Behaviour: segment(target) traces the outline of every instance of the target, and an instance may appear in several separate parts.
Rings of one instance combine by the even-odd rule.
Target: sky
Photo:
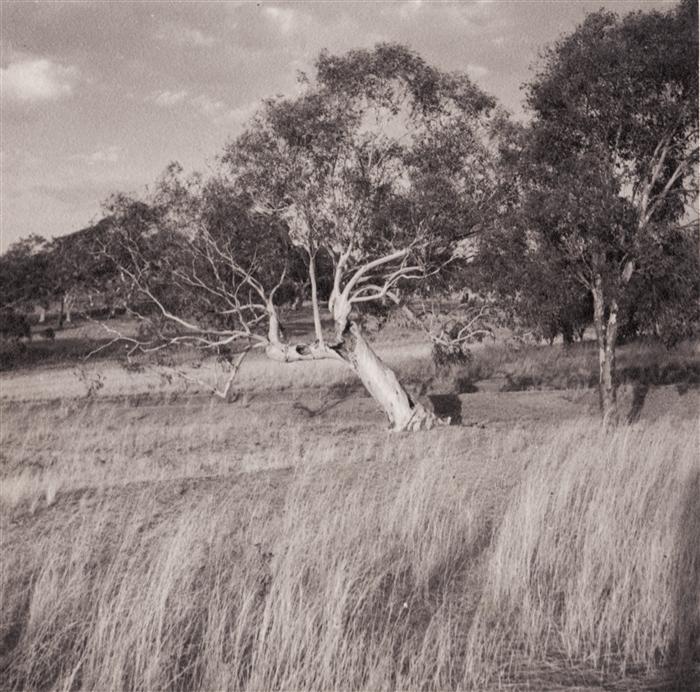
[[[322,48],[336,54],[385,41],[408,44],[431,64],[441,69],[465,71],[517,118],[524,118],[521,85],[532,77],[541,49],[575,28],[589,12],[605,7],[621,14],[637,9],[668,8],[676,3],[662,0],[478,0],[459,2],[155,2],[39,2],[0,0],[0,251],[33,232],[50,238],[83,228],[100,219],[101,203],[116,190],[140,194],[171,161],[179,161],[187,171],[214,169],[224,143],[241,132],[263,97],[297,93],[297,72],[313,73],[313,61]]]

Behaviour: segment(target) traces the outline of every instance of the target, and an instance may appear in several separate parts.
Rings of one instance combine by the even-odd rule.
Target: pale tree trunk
[[[392,431],[414,431],[430,429],[439,424],[449,424],[449,419],[438,419],[435,414],[413,399],[401,384],[392,369],[384,363],[372,349],[362,334],[360,326],[353,322],[349,322],[342,335],[342,341],[333,348],[358,376],[369,393],[386,414]]]
[[[615,355],[618,327],[618,307],[616,299],[611,301],[606,314],[604,293],[601,278],[597,276],[593,287],[594,317],[594,322],[597,340],[599,357],[599,400],[604,422],[609,423],[615,422],[617,418]]]
[[[77,298],[75,294],[71,290],[66,294],[65,299],[65,323],[71,323],[72,319],[72,312],[75,307],[77,302]]]
[[[323,347],[324,342],[318,299],[315,260],[315,253],[309,252],[309,274],[314,324],[314,328],[317,341],[320,347]]]
[[[39,312],[38,324],[44,324],[46,319],[46,310],[42,305],[38,306]]]
[[[295,311],[300,310],[303,306],[304,294],[300,290],[295,297],[291,309]]]
[[[435,414],[413,399],[401,384],[392,369],[385,364],[372,349],[362,334],[360,326],[344,317],[340,323],[342,330],[333,344],[316,341],[311,344],[289,344],[282,339],[276,312],[271,308],[268,337],[269,342],[265,350],[267,356],[273,360],[289,363],[305,360],[317,360],[330,359],[342,361],[356,373],[371,396],[382,409],[388,418],[391,429],[395,431],[414,431],[431,429],[437,425],[447,425],[451,420],[438,418]]]

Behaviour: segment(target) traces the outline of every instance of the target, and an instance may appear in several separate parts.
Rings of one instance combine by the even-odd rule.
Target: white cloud
[[[265,6],[263,10],[264,15],[276,25],[283,34],[289,34],[296,22],[296,13],[294,9],[286,7]]]
[[[81,161],[91,166],[98,164],[114,163],[119,160],[121,147],[114,145],[97,150],[88,154],[77,154],[70,157],[71,160]]]
[[[198,110],[204,115],[213,119],[219,117],[222,113],[226,111],[226,104],[219,100],[213,99],[205,94],[202,94],[190,99],[190,104]]]
[[[198,110],[200,114],[208,118],[216,125],[239,125],[243,123],[253,116],[259,105],[259,101],[252,101],[237,107],[231,108],[224,102],[210,97],[205,94],[201,94],[189,100],[189,104]]]
[[[223,101],[203,93],[192,95],[185,89],[177,91],[166,90],[154,92],[147,100],[162,108],[172,108],[179,105],[194,111],[210,120],[216,125],[235,124],[242,123],[253,115],[259,104],[259,101],[252,101],[237,107],[233,108]]]
[[[0,69],[0,87],[3,100],[27,103],[31,102],[56,100],[72,93],[79,76],[77,68],[63,66],[45,58],[23,59],[12,63],[5,68]]]
[[[412,19],[419,11],[423,4],[422,0],[409,0],[400,4],[399,11],[399,16],[404,20],[408,19]]]
[[[482,78],[490,73],[490,69],[483,65],[472,63],[467,63],[467,73],[474,78],[477,79]]]
[[[254,116],[260,105],[260,101],[253,101],[235,108],[229,109],[225,115],[225,119],[232,124],[242,124]]]
[[[155,35],[158,40],[191,47],[210,47],[217,43],[218,39],[195,28],[173,22],[166,21],[161,23]]]
[[[164,108],[169,108],[177,104],[182,102],[187,98],[188,94],[187,90],[174,91],[164,90],[159,92],[155,92],[152,98],[153,102],[157,105]]]

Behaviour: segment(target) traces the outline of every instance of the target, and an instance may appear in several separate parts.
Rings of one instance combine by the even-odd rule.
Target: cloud
[[[472,77],[476,79],[482,78],[490,73],[490,69],[483,65],[474,63],[468,63],[466,67],[468,74]]]
[[[225,117],[226,121],[232,124],[243,124],[253,116],[260,106],[260,101],[252,101],[248,103],[238,107],[230,109],[226,112]]]
[[[242,124],[250,118],[255,112],[259,106],[259,102],[255,101],[232,108],[222,101],[209,97],[205,93],[190,99],[189,103],[199,111],[201,115],[205,116],[217,125],[231,125]]]
[[[45,58],[23,59],[11,63],[5,68],[0,69],[0,81],[3,100],[26,103],[57,100],[72,93],[79,77],[77,68],[70,66],[66,67]]]
[[[159,40],[190,47],[210,47],[217,43],[218,39],[195,28],[187,26],[183,24],[169,21],[165,21],[161,23],[156,32],[155,37]]]
[[[399,11],[399,16],[404,20],[408,19],[412,19],[418,13],[421,8],[423,4],[422,0],[409,0],[400,4]]]
[[[165,90],[154,92],[147,100],[162,108],[172,108],[180,105],[191,110],[208,119],[217,125],[241,124],[250,118],[255,112],[260,104],[257,99],[233,108],[223,101],[212,97],[205,93],[192,95],[185,89],[176,91]]]
[[[202,114],[213,119],[220,117],[222,113],[226,111],[227,107],[222,101],[214,99],[205,94],[201,94],[193,98],[188,102],[197,109]]]
[[[263,13],[271,22],[277,26],[281,33],[286,34],[290,33],[294,26],[296,21],[297,14],[295,10],[288,7],[283,7],[268,6],[263,8]]]
[[[188,94],[187,90],[174,91],[164,90],[153,94],[152,101],[157,105],[164,108],[169,108],[177,104],[182,102],[187,98]]]
[[[121,147],[114,145],[101,149],[100,149],[88,154],[77,154],[70,157],[70,160],[82,161],[88,165],[93,166],[97,164],[114,163],[119,160]]]

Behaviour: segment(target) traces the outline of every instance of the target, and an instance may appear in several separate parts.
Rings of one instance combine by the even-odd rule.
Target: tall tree
[[[471,240],[483,222],[491,201],[492,166],[488,138],[489,115],[495,103],[463,75],[441,73],[403,46],[379,45],[373,50],[358,50],[339,57],[324,53],[317,59],[315,79],[302,78],[300,96],[267,100],[244,133],[224,149],[221,178],[206,182],[169,175],[140,214],[151,215],[136,238],[133,233],[136,200],[123,200],[110,211],[119,224],[126,261],[120,263],[140,291],[158,306],[161,316],[181,331],[169,341],[189,339],[210,347],[245,341],[280,362],[334,358],[353,369],[397,430],[430,428],[437,420],[402,387],[393,371],[374,353],[363,334],[358,315],[363,306],[385,302],[402,303],[413,291],[450,278],[451,269],[473,252]],[[302,280],[297,259],[301,254],[314,316],[315,341],[308,344],[289,344],[280,325],[277,303],[286,286]],[[221,203],[214,203],[222,192],[240,211],[235,223],[221,223]],[[327,267],[328,301],[319,285],[319,265]],[[335,326],[331,334],[324,332],[321,314],[325,307]],[[177,288],[187,289],[187,304],[179,301]],[[157,237],[160,250],[155,258],[151,247]]]
[[[542,67],[526,91],[533,118],[519,149],[518,166],[521,215],[517,235],[525,257],[534,258],[564,274],[562,285],[574,281],[591,294],[599,352],[601,407],[606,420],[616,416],[615,355],[620,317],[634,294],[633,286],[649,277],[648,259],[668,256],[676,248],[697,246],[697,225],[690,222],[690,205],[697,196],[698,126],[698,22],[696,1],[686,0],[668,12],[633,13],[621,19],[605,10],[592,14],[572,33],[544,52]],[[659,281],[664,271],[684,270],[690,265],[658,260],[654,274]]]

